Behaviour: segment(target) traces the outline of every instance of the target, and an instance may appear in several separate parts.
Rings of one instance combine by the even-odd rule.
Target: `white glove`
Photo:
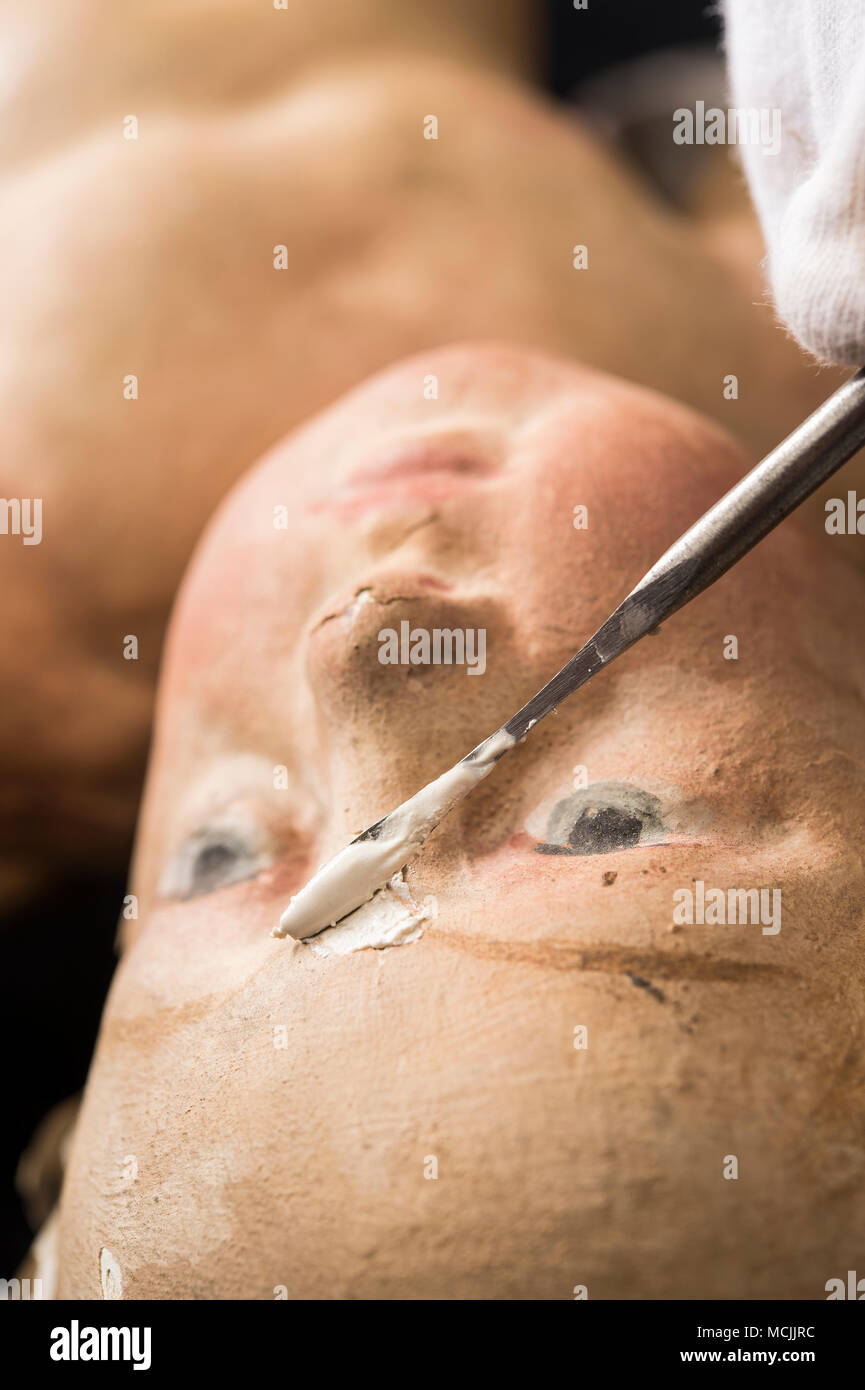
[[[865,0],[724,0],[731,107],[780,110],[780,149],[774,154],[755,143],[743,143],[740,153],[768,248],[768,271],[778,313],[798,340],[821,360],[858,366],[865,364]]]

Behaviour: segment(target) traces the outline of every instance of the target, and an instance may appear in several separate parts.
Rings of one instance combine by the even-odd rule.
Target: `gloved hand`
[[[861,0],[724,0],[731,107],[780,111],[780,139],[776,153],[760,143],[743,143],[740,152],[768,248],[768,272],[779,315],[798,340],[821,360],[858,366],[865,362],[865,6]]]

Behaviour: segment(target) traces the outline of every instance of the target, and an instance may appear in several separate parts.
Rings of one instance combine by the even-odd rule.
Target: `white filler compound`
[[[357,839],[326,863],[290,902],[272,933],[276,937],[308,938],[335,924],[366,902],[411,860],[444,816],[490,772],[501,755],[514,745],[514,738],[500,729],[470,754],[394,810],[382,821],[376,838]]]
[[[427,895],[420,904],[413,899],[401,874],[393,876],[385,888],[377,890],[370,899],[335,925],[326,929],[305,943],[305,947],[319,957],[344,956],[364,949],[385,950],[415,942],[422,934],[427,923],[436,917],[437,903],[434,895]]]

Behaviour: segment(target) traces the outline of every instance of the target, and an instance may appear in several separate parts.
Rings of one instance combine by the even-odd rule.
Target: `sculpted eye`
[[[234,883],[254,877],[264,865],[265,858],[260,847],[255,846],[232,830],[214,827],[197,832],[181,845],[169,863],[160,884],[160,896],[173,898],[186,899],[210,893]]]
[[[538,853],[566,855],[595,855],[632,847],[640,843],[657,840],[665,834],[666,828],[660,818],[660,799],[626,783],[598,782],[577,791],[557,803],[550,814],[544,841],[535,847]]]

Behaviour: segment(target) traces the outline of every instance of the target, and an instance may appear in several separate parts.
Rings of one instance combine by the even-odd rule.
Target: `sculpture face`
[[[548,718],[437,831],[404,878],[419,931],[392,950],[347,949],[344,925],[313,946],[269,937],[282,909],[319,863],[499,726],[569,657],[668,544],[749,465],[724,436],[665,400],[518,348],[483,346],[428,353],[364,385],[267,458],[224,503],[187,577],[173,623],[132,887],[140,902],[107,1009],[63,1196],[60,1296],[100,1296],[100,1251],[128,1297],[474,1297],[570,1297],[576,1285],[593,1297],[821,1297],[825,1281],[861,1249],[861,1077],[852,1047],[865,968],[861,939],[863,778],[861,580],[831,563],[790,522],[715,587]],[[472,677],[466,664],[383,664],[381,633],[408,621],[412,630],[485,631],[485,672]],[[747,923],[673,925],[678,904],[714,888],[781,891],[782,913]]]

